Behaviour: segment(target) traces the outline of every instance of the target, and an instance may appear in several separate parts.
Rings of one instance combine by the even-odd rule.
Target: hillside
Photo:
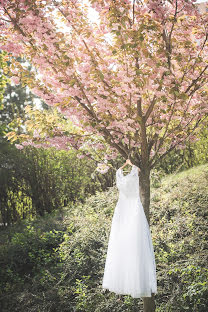
[[[108,240],[113,213],[118,196],[117,190],[115,186],[105,192],[89,197],[84,204],[79,204],[69,207],[60,214],[49,215],[39,219],[25,222],[5,230],[1,230],[0,247],[0,311],[5,312],[15,311],[22,312],[56,312],[131,312],[142,311],[142,301],[128,296],[121,296],[121,301],[117,295],[108,291],[103,292],[101,286]],[[151,191],[151,199],[150,224],[157,266],[158,292],[156,296],[157,312],[181,312],[185,311],[204,312],[208,310],[208,272],[207,268],[208,258],[206,249],[207,233],[208,179],[208,165],[202,165],[177,174],[164,177]]]

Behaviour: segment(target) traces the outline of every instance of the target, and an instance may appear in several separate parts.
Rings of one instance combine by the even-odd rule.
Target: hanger
[[[128,158],[124,164],[123,165],[122,167],[121,165],[121,169],[125,167],[125,166],[129,164],[129,165],[133,166],[133,164],[132,164],[130,159]]]
[[[128,157],[126,161],[120,168],[123,169],[126,165],[130,164],[129,165],[133,166],[134,164],[133,165],[131,161]],[[138,167],[137,167],[139,172],[142,170]]]

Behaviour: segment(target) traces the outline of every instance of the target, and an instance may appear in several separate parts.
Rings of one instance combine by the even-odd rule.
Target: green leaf
[[[75,79],[71,79],[69,83],[71,85],[69,86],[74,86],[74,85],[76,81]]]
[[[104,76],[102,72],[98,71],[98,73],[101,79],[103,80],[104,78]]]

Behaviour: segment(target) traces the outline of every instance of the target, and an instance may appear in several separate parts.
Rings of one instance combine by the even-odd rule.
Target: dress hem
[[[150,297],[153,296],[150,294],[155,294],[153,295],[157,294],[157,291],[149,293],[148,291],[148,293],[136,294],[136,295],[129,292],[120,292],[115,290],[111,288],[106,286],[102,286],[103,291],[104,290],[106,289],[110,291],[116,293],[114,294],[123,295],[129,295],[133,297],[134,298]]]

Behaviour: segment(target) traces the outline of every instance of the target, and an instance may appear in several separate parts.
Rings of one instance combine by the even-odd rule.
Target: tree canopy
[[[14,82],[26,84],[50,106],[57,110],[66,119],[75,125],[66,130],[66,124],[50,127],[50,131],[43,134],[36,123],[32,128],[33,140],[25,135],[23,145],[51,146],[68,149],[73,147],[83,152],[87,145],[93,149],[105,149],[104,144],[109,146],[110,150],[104,158],[114,158],[119,154],[126,157],[131,153],[132,157],[138,165],[148,160],[150,169],[174,147],[184,148],[187,137],[196,139],[194,132],[199,124],[206,118],[208,110],[207,103],[208,34],[207,29],[208,15],[200,13],[192,0],[154,1],[138,1],[122,0],[118,1],[102,0],[98,1],[92,0],[85,2],[77,0],[35,0],[29,1],[1,0],[1,41],[0,48],[9,52],[13,56],[23,56],[33,67],[31,73],[13,57],[10,73]]]

